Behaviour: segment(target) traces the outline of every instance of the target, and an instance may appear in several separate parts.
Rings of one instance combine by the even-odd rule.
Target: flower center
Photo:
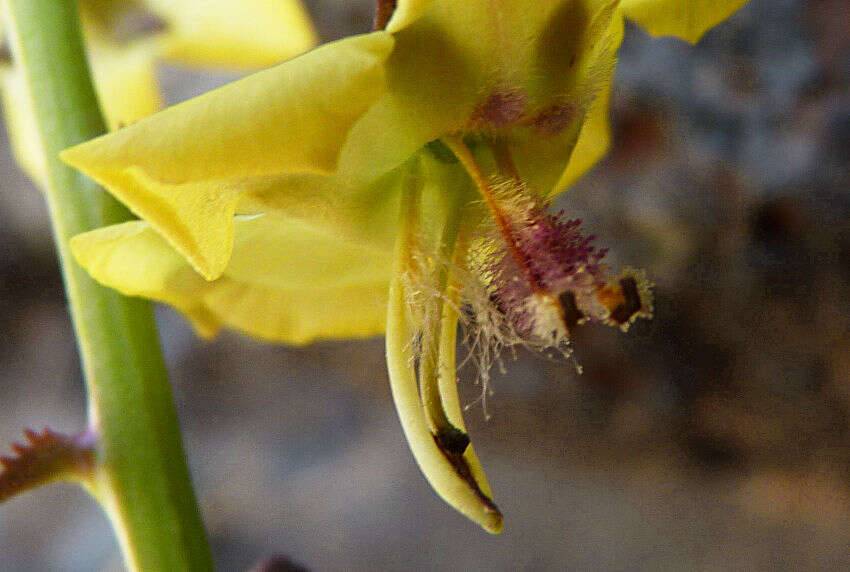
[[[539,200],[521,180],[505,143],[491,142],[498,173],[489,179],[483,172],[469,148],[461,137],[453,136],[443,139],[470,175],[484,200],[493,221],[494,232],[482,238],[471,258],[473,267],[482,278],[491,301],[508,322],[508,327],[526,343],[540,348],[557,347],[568,343],[572,329],[590,319],[625,328],[638,317],[650,317],[652,310],[650,285],[641,272],[627,270],[618,276],[611,275],[602,260],[607,252],[593,245],[594,236],[585,236],[581,229],[581,220],[566,220],[563,213],[549,213],[549,205]]]

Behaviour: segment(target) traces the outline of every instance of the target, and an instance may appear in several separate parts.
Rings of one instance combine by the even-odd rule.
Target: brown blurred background
[[[643,267],[657,284],[657,318],[635,326],[628,337],[605,327],[586,327],[574,344],[586,374],[577,377],[571,364],[524,354],[495,380],[489,422],[475,406],[466,417],[506,520],[505,534],[491,538],[443,504],[421,478],[403,438],[387,389],[382,340],[321,344],[299,349],[269,346],[230,333],[204,344],[173,311],[160,307],[158,315],[194,478],[220,569],[242,570],[274,552],[314,570],[473,570],[838,569],[850,567],[850,108],[850,4],[845,0],[755,0],[693,48],[672,38],[655,40],[631,26],[622,49],[614,104],[615,146],[607,159],[561,200],[559,206],[581,218],[611,252],[613,264]],[[41,196],[11,162],[3,134],[0,174],[0,444],[19,439],[21,428],[48,425],[70,433],[84,426],[83,388]],[[116,570],[122,565],[108,523],[85,493],[68,484],[33,491],[0,507],[0,570]],[[369,29],[371,0],[315,0],[307,2],[325,41]],[[170,102],[179,102],[236,76],[167,68],[161,77]],[[477,395],[468,379],[460,389],[468,402]]]

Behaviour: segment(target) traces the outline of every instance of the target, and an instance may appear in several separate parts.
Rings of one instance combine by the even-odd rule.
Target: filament
[[[454,153],[475,184],[479,192],[483,198],[511,254],[515,260],[519,268],[534,292],[546,292],[531,269],[528,261],[515,240],[513,230],[507,216],[497,201],[493,188],[482,172],[469,148],[459,136],[446,136],[442,140],[447,147]],[[516,176],[518,182],[518,175],[511,159],[510,161],[513,172]]]

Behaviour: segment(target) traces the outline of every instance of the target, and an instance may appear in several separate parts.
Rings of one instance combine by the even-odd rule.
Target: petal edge
[[[729,17],[745,4],[747,0],[622,0],[621,7],[626,16],[638,23],[654,36],[677,36],[691,43],[697,43],[707,31]]]

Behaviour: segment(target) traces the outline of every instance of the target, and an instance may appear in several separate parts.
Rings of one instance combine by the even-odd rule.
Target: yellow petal
[[[268,177],[261,181],[252,179],[249,191],[244,194],[238,206],[238,212],[242,214],[261,213],[277,213],[295,220],[299,220],[340,239],[385,251],[390,251],[395,240],[398,219],[399,181],[404,172],[403,168],[387,174],[371,185],[359,187],[352,186],[344,177],[307,174]]]
[[[85,26],[89,60],[97,93],[108,124],[111,129],[132,123],[161,109],[162,105],[155,75],[154,62],[157,48],[154,41],[141,41],[126,47],[118,46],[108,41],[88,16]],[[44,177],[44,160],[37,144],[38,135],[35,126],[35,118],[29,104],[30,98],[25,96],[23,76],[10,66],[0,71],[3,104],[13,153],[21,168],[38,184],[42,184]]]
[[[25,91],[26,87],[23,75],[11,68],[4,68],[0,73],[0,87],[7,132],[10,139],[11,149],[14,157],[23,171],[39,185],[45,183],[45,162],[41,148],[38,141],[38,132],[33,111],[30,104],[31,98],[27,97]]]
[[[186,315],[191,321],[200,335],[207,337],[215,334],[221,327],[220,321],[204,307],[199,295],[209,283],[191,269],[146,222],[133,221],[99,229],[74,237],[71,242],[72,250],[78,262],[97,280],[120,291],[125,295],[145,297],[170,304]]]
[[[594,166],[608,151],[611,140],[611,131],[609,117],[613,74],[616,63],[616,58],[612,57],[610,71],[594,98],[587,113],[576,143],[570,155],[569,163],[554,188],[555,194],[564,191]],[[621,45],[624,35],[624,23],[621,17],[617,17],[611,25],[608,38],[610,53],[614,56]]]
[[[148,221],[209,280],[219,276],[229,260],[232,246],[232,217],[241,194],[256,184],[268,186],[268,178],[293,173],[329,174],[336,168],[338,156],[350,127],[384,90],[383,62],[393,48],[392,36],[383,32],[345,39],[171,108],[124,129],[64,151],[61,158],[98,181],[137,214]]]
[[[626,16],[638,23],[654,36],[663,36],[668,35],[677,36],[695,44],[705,32],[729,17],[747,2],[744,0],[622,0],[621,7]]]
[[[134,122],[158,111],[163,107],[156,76],[155,61],[161,50],[162,35],[146,36],[131,42],[117,43],[110,28],[132,4],[128,3],[86,0],[79,3],[82,25],[85,36],[88,58],[93,80],[109,129],[114,129]]]
[[[387,92],[354,126],[340,158],[339,172],[341,176],[357,185],[366,184],[406,161],[427,143],[462,128],[480,93],[464,55],[457,50],[451,40],[430,19],[418,22],[416,26],[404,30],[396,36],[396,46],[386,64]]]
[[[357,284],[339,287],[300,289],[265,288],[228,279],[203,297],[205,304],[224,326],[267,341],[303,345],[322,339],[362,338],[384,334],[386,317],[387,283]]]
[[[204,66],[214,65],[245,69],[254,69],[278,64],[313,47],[318,40],[308,14],[299,0],[146,0],[152,9],[167,21],[168,28],[164,56],[179,62]]]
[[[225,276],[243,282],[268,286],[302,290],[384,283],[388,281],[391,262],[391,252],[365,246],[359,243],[341,241],[337,236],[327,234],[324,228],[316,228],[306,222],[273,215],[247,216],[237,217],[234,255],[225,272]]]
[[[622,32],[622,21],[617,0],[559,0],[537,4],[532,10],[524,0],[503,0],[499,2],[416,2],[398,5],[417,17],[409,19],[397,10],[396,48],[387,62],[387,92],[354,127],[340,159],[339,172],[357,185],[398,165],[431,140],[454,133],[498,137],[509,144],[521,175],[533,186],[550,193],[561,178],[579,134],[584,109],[593,102],[593,95],[608,88]],[[476,123],[476,115],[496,100],[495,120]],[[512,106],[501,118],[500,97]]]
[[[131,124],[160,110],[163,106],[156,77],[154,60],[157,48],[154,42],[138,42],[127,47],[121,47],[94,41],[89,41],[89,58],[94,82],[109,129],[115,129]]]
[[[556,194],[565,190],[573,184],[596,164],[608,151],[611,139],[609,120],[610,94],[611,89],[610,84],[597,96],[583,125],[577,142],[572,152],[567,168],[562,175],[555,188]]]
[[[577,108],[584,104],[593,79],[590,75],[604,75],[604,69],[594,64],[604,51],[605,41],[616,3],[611,0],[560,0],[529,8],[527,1],[505,0],[497,3],[479,2],[415,2],[400,5],[390,24],[396,24],[396,47],[387,62],[387,92],[354,127],[340,161],[340,171],[350,180],[360,183],[399,165],[427,143],[445,135],[461,132],[489,133],[489,129],[500,130],[505,125],[486,125],[480,129],[472,123],[474,113],[494,95],[506,94],[517,102],[518,114],[529,120],[556,103]],[[567,135],[570,144],[538,145],[545,149],[561,148],[558,152],[551,151],[563,164],[575,139],[576,132]],[[547,170],[556,174],[545,177],[550,188],[556,183],[565,166],[556,161],[547,163]],[[522,125],[520,116],[506,122]],[[536,132],[526,140],[541,139]],[[537,160],[531,167],[538,167],[543,161]]]
[[[570,96],[563,107],[565,118],[555,120],[567,123],[558,134],[546,134],[545,123],[516,133],[509,143],[520,175],[533,188],[544,194],[551,196],[562,190],[566,172],[576,178],[599,159],[607,148],[607,99],[616,62],[616,53],[623,38],[623,20],[617,9],[618,2],[606,0],[587,4],[581,17],[568,12],[559,16],[565,19],[558,28],[581,30],[580,42],[558,58],[561,48],[557,36],[550,38],[547,50],[553,60],[566,59],[569,53],[578,54],[569,72],[570,80],[564,88]],[[557,79],[560,74],[552,72],[553,77]]]
[[[387,31],[393,33],[402,30],[408,26],[421,16],[422,13],[434,0],[398,0],[395,10],[392,17],[387,25]]]
[[[128,295],[146,297],[172,305],[188,317],[201,335],[211,336],[224,326],[267,340],[301,344],[320,338],[372,336],[383,332],[391,261],[388,254],[337,240],[300,222],[261,215],[236,218],[236,236],[233,261],[220,279],[208,283],[198,274],[144,221],[134,221],[86,233],[73,238],[72,247],[77,260],[95,279]]]

